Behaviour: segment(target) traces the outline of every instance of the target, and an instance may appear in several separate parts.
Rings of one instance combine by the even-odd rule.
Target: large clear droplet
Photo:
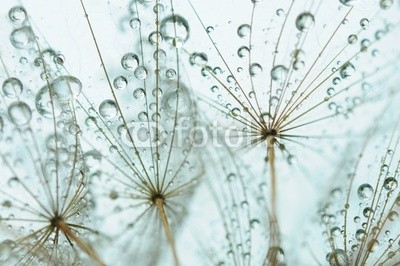
[[[78,97],[82,90],[82,84],[78,78],[71,76],[61,76],[57,78],[56,78],[51,85],[51,87],[56,97],[61,101],[68,101],[77,97]]]
[[[13,46],[18,49],[28,49],[32,47],[35,41],[35,37],[31,27],[27,26],[23,26],[23,27],[16,29],[12,32],[10,36],[10,40]]]
[[[371,185],[366,183],[367,184],[364,184],[360,185],[357,191],[357,193],[360,199],[363,200],[369,200],[373,195],[374,190],[373,189]]]
[[[139,59],[137,55],[133,53],[126,53],[121,59],[121,65],[124,69],[129,70],[134,70],[138,67],[139,63]]]
[[[307,31],[313,26],[315,22],[314,17],[311,13],[307,12],[302,12],[297,18],[295,23],[298,30],[302,32],[306,32]]]
[[[380,0],[379,5],[380,3],[380,8],[384,10],[386,10],[390,8],[393,4],[393,0]]]
[[[16,6],[12,8],[11,8],[8,14],[10,20],[14,23],[22,24],[26,19],[27,15],[25,9],[21,6]]]
[[[262,73],[262,69],[261,65],[257,63],[253,63],[250,67],[249,71],[251,76],[255,77],[256,76],[260,75]]]
[[[181,115],[186,114],[187,116],[190,112],[191,107],[192,103],[188,90],[180,85],[180,88],[178,92],[176,89],[167,90],[164,94],[162,98],[162,104],[164,109],[169,116],[174,117],[177,115]],[[171,84],[171,88],[176,88],[176,83],[175,85],[172,81]]]
[[[185,18],[179,15],[172,15],[165,18],[161,21],[160,27],[160,31],[164,39],[168,41],[171,41],[177,38],[179,38],[184,43],[188,40],[189,36],[189,25]]]
[[[274,67],[273,67],[271,71],[271,76],[272,80],[282,82],[286,77],[288,73],[288,69],[284,66],[282,65],[278,65]]]
[[[349,62],[347,62],[341,67],[340,71],[340,75],[342,79],[348,78],[349,77],[355,74],[355,68],[353,64]]]
[[[8,113],[12,123],[16,125],[17,126],[22,126],[27,125],[30,121],[32,117],[32,113],[30,108],[26,103],[18,101],[11,104],[8,109]]]
[[[140,80],[143,80],[147,78],[147,69],[143,66],[139,66],[135,69],[134,73],[135,77]]]
[[[19,79],[13,77],[6,79],[3,83],[2,90],[4,95],[9,98],[14,98],[19,96],[20,95],[21,95],[23,88],[22,82]]]
[[[45,86],[40,89],[36,95],[35,100],[35,105],[37,110],[40,115],[46,118],[50,118],[57,117],[60,115],[62,109],[59,101],[58,101],[53,98],[54,114],[53,116],[53,111],[52,104],[48,88],[48,86]]]
[[[246,24],[242,24],[244,25],[239,26],[237,30],[237,33],[239,37],[244,38],[250,35],[251,29],[250,25]]]
[[[126,88],[128,83],[127,79],[123,76],[119,76],[115,78],[113,82],[114,88],[118,90],[122,90]]]
[[[101,116],[105,119],[109,120],[114,118],[117,116],[118,112],[116,104],[113,100],[105,100],[100,104],[99,108],[99,112]]]
[[[347,255],[345,251],[341,249],[335,249],[330,253],[328,254],[327,259],[330,265],[333,266],[344,266],[349,265],[349,260]]]

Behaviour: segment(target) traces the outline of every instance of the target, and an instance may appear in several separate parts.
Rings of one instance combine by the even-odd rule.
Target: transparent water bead
[[[23,27],[16,29],[12,32],[10,36],[10,40],[13,46],[18,49],[28,49],[32,47],[35,42],[35,37],[31,27],[27,26],[23,26]]]
[[[30,122],[32,117],[32,113],[30,108],[26,103],[19,101],[11,104],[8,108],[8,113],[12,123],[17,126],[22,126],[26,125]]]
[[[172,15],[168,16],[162,20],[160,26],[160,30],[161,34],[165,40],[170,40],[170,41],[178,38],[184,43],[188,40],[189,36],[189,25],[185,18],[179,15]]]
[[[299,15],[298,16],[296,20],[296,27],[299,31],[304,32],[308,31],[314,24],[315,22],[314,16],[310,13],[308,12],[304,12]]]
[[[371,185],[366,183],[367,184],[364,184],[360,185],[357,191],[357,193],[360,199],[363,200],[369,200],[373,195],[374,191]]]
[[[113,100],[105,100],[100,104],[99,108],[99,112],[101,116],[105,119],[109,120],[114,118],[117,116],[118,112],[118,110],[116,104]]]
[[[367,29],[369,25],[369,20],[366,18],[364,18],[360,20],[360,25],[363,29]]]
[[[133,95],[135,99],[143,99],[145,95],[145,92],[143,88],[138,88],[134,90]]]
[[[45,86],[40,89],[36,95],[35,100],[35,105],[37,110],[40,115],[46,118],[50,118],[57,117],[60,115],[62,109],[59,101],[54,100],[53,98],[54,114],[53,116],[53,111],[52,104],[49,91],[47,86]]]
[[[61,76],[57,78],[56,78],[51,85],[52,90],[57,98],[61,101],[68,101],[74,99],[79,96],[82,90],[82,84],[79,79],[73,76]]]
[[[327,259],[330,265],[335,266],[344,266],[349,265],[349,260],[347,255],[345,251],[341,249],[335,249],[330,253],[328,254]]]
[[[352,34],[348,36],[348,40],[347,38],[349,44],[355,44],[358,40],[358,39],[357,35],[353,34]]]
[[[253,63],[250,67],[249,72],[251,76],[255,77],[261,74],[263,69],[262,69],[261,65],[257,63]]]
[[[133,29],[137,29],[141,26],[141,22],[139,18],[134,18],[130,20],[130,27]]]
[[[13,77],[7,79],[3,82],[2,89],[4,95],[9,98],[15,98],[21,95],[23,88],[22,82],[18,79]]]
[[[176,114],[181,115],[189,115],[191,109],[192,103],[190,95],[188,89],[183,85],[179,83],[179,91],[176,90],[176,82],[171,82],[167,85],[171,88],[165,92],[162,97],[162,105],[167,114],[172,117],[175,117]]]
[[[249,55],[250,51],[250,49],[249,48],[245,46],[241,46],[238,50],[237,53],[240,58],[247,57]]]
[[[25,9],[21,6],[16,6],[12,8],[9,11],[8,15],[10,20],[14,23],[22,24],[26,19],[27,15]]]
[[[246,24],[242,24],[244,25],[240,25],[237,30],[237,33],[240,38],[244,38],[250,35],[251,29],[250,25]]]
[[[288,73],[288,69],[285,66],[281,65],[277,65],[271,69],[271,76],[272,80],[277,81],[283,81],[286,77]]]
[[[142,80],[146,79],[147,77],[147,69],[143,66],[139,66],[134,70],[134,74],[137,79]]]
[[[393,0],[380,0],[379,5],[380,3],[380,8],[384,10],[386,10],[390,8],[393,4]]]
[[[353,64],[349,62],[347,62],[341,67],[340,71],[340,75],[342,79],[348,78],[349,77],[355,74],[355,68]]]
[[[129,70],[134,70],[138,67],[139,63],[139,58],[136,54],[132,53],[126,53],[121,59],[121,65],[124,69]]]
[[[126,88],[128,83],[127,79],[123,76],[119,76],[115,78],[113,82],[114,88],[118,90],[122,90]]]

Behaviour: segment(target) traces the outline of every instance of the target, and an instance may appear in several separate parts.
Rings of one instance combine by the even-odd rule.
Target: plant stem
[[[162,222],[163,226],[167,239],[169,245],[171,249],[174,261],[174,266],[179,266],[179,260],[178,258],[175,244],[172,231],[170,227],[168,219],[165,211],[164,204],[164,199],[160,198],[156,198],[154,202],[158,210],[159,215]]]
[[[267,153],[268,161],[270,168],[270,211],[269,215],[270,237],[269,252],[268,250],[267,258],[272,266],[278,265],[278,257],[281,250],[280,243],[280,234],[278,218],[277,213],[277,179],[276,172],[275,149],[275,144],[274,146],[275,141],[274,137],[268,137],[266,141],[267,143]]]
[[[100,266],[104,266],[106,265],[101,259],[96,252],[89,244],[85,242],[74,233],[66,223],[61,220],[58,220],[56,224],[57,228],[58,228],[64,233],[66,237],[70,239],[79,246],[82,251],[86,253],[89,257],[95,261],[96,265]]]

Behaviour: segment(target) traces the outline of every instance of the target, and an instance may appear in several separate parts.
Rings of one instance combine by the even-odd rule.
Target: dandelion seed
[[[386,16],[376,4],[353,1],[338,1],[330,4],[323,2],[305,5],[290,0],[274,5],[264,2],[255,1],[243,5],[243,10],[248,10],[247,18],[238,14],[238,33],[242,31],[243,25],[248,25],[249,35],[238,35],[246,38],[246,43],[241,42],[237,53],[229,53],[230,47],[213,32],[207,33],[205,21],[205,14],[201,14],[201,4],[190,4],[210,42],[207,52],[209,58],[214,58],[207,63],[213,64],[223,69],[223,75],[213,73],[211,65],[201,66],[202,75],[206,74],[211,87],[216,85],[222,89],[215,96],[199,92],[199,98],[207,105],[229,117],[236,128],[237,134],[247,140],[242,146],[253,148],[261,143],[267,154],[267,163],[269,167],[271,248],[280,249],[280,241],[277,202],[278,197],[277,184],[278,172],[276,164],[277,151],[281,150],[288,158],[292,158],[291,147],[295,144],[306,146],[303,142],[308,139],[323,139],[325,135],[318,124],[323,125],[334,118],[341,116],[347,117],[358,107],[382,96],[376,93],[359,90],[363,82],[382,84],[382,76],[391,77],[398,60],[399,51],[389,52],[390,48],[382,47],[387,53],[386,60],[374,62],[374,57],[369,55],[367,51],[382,44],[381,39],[367,39],[373,28],[386,27],[380,20]],[[328,22],[323,18],[333,10],[339,10],[337,18]],[[243,65],[250,70],[246,73],[236,73],[232,70]],[[358,38],[362,39],[361,50],[349,45],[357,42]],[[390,38],[398,35],[398,31],[392,28],[393,32],[385,37]],[[366,62],[377,69],[361,67],[362,62]],[[275,10],[283,8],[284,18],[280,17]],[[330,90],[330,95],[324,94],[332,83],[334,91]],[[275,14],[272,20],[265,12],[271,12]],[[328,105],[334,108],[329,112],[325,112]],[[364,14],[361,18],[357,11],[362,9]],[[229,54],[238,54],[240,61]],[[271,260],[271,265],[277,265],[277,261]],[[398,23],[394,17],[393,24]],[[346,97],[355,99],[349,101]],[[260,66],[253,69],[254,65]]]

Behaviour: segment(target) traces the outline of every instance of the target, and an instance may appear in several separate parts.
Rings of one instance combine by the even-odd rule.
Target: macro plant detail
[[[303,140],[326,138],[339,133],[338,128],[321,130],[320,125],[338,117],[349,117],[358,106],[368,103],[391,93],[391,89],[374,91],[374,84],[381,84],[387,74],[396,72],[399,53],[394,51],[382,55],[386,59],[370,57],[370,51],[378,49],[385,36],[391,38],[389,32],[396,31],[397,21],[388,22],[377,15],[386,11],[390,7],[390,3],[363,3],[363,15],[357,14],[357,5],[354,1],[301,3],[303,1],[289,1],[272,4],[265,1],[254,1],[245,7],[248,12],[247,17],[235,13],[244,23],[236,27],[237,38],[243,40],[239,46],[228,47],[220,40],[211,21],[205,21],[197,10],[198,5],[192,5],[195,13],[210,42],[212,56],[218,63],[213,66],[208,61],[192,64],[201,66],[201,73],[211,81],[210,91],[218,97],[201,95],[200,99],[231,119],[236,126],[237,134],[232,138],[242,138],[244,147],[251,148],[264,143],[266,156],[265,160],[269,167],[270,248],[280,250],[280,239],[277,204],[278,195],[277,182],[276,152],[280,149],[290,160],[294,155],[290,147],[297,144],[304,145]],[[329,10],[339,10],[337,18],[326,22],[322,17]],[[375,22],[375,36],[366,30]],[[370,69],[365,67],[358,71],[360,64],[369,64],[375,67]],[[368,11],[376,14],[370,19],[366,18]],[[371,85],[371,90],[365,90],[366,84]],[[317,37],[317,48],[312,44]],[[350,21],[359,21],[357,27]],[[270,35],[278,36],[274,39],[269,38]],[[268,11],[272,16],[265,16]],[[192,57],[199,56],[195,52]]]
[[[335,175],[335,180],[330,188],[329,197],[324,199],[319,212],[320,223],[323,230],[322,237],[326,238],[326,246],[329,251],[325,256],[330,265],[396,265],[399,260],[399,241],[400,237],[398,228],[399,206],[399,199],[398,182],[399,168],[398,147],[399,143],[398,116],[395,123],[388,126],[385,134],[376,134],[380,131],[375,127],[371,129],[358,149],[362,151],[348,163],[346,168],[339,170]],[[315,259],[319,259],[320,249],[313,254]],[[378,140],[384,145],[373,145]]]
[[[337,1],[288,0],[280,1],[183,1],[161,0],[101,1],[86,0],[62,1],[39,0],[35,3],[28,1],[3,1],[0,5],[3,15],[0,19],[0,81],[2,85],[0,107],[0,152],[3,172],[0,177],[0,262],[5,265],[395,265],[399,263],[398,208],[398,117],[396,113],[399,50],[396,44],[399,36],[399,3],[391,0]]]
[[[95,237],[99,233],[90,226],[91,205],[90,201],[88,173],[84,156],[81,148],[79,127],[76,120],[73,98],[80,92],[81,84],[77,78],[61,74],[57,61],[57,54],[50,49],[44,50],[37,39],[26,12],[21,6],[10,9],[9,18],[17,27],[11,34],[10,40],[13,46],[19,49],[33,49],[22,60],[25,64],[28,59],[35,61],[36,69],[27,64],[21,69],[25,74],[21,77],[12,76],[9,62],[0,57],[2,69],[6,76],[2,86],[2,111],[6,112],[7,116],[2,116],[1,138],[2,142],[0,155],[2,163],[1,197],[2,211],[0,219],[2,223],[1,244],[1,261],[3,265],[19,265],[48,263],[53,264],[67,263],[72,265],[81,260],[92,259],[96,265],[105,265],[85,236]],[[35,98],[29,86],[43,86]],[[34,85],[25,85],[28,79],[34,80]]]

